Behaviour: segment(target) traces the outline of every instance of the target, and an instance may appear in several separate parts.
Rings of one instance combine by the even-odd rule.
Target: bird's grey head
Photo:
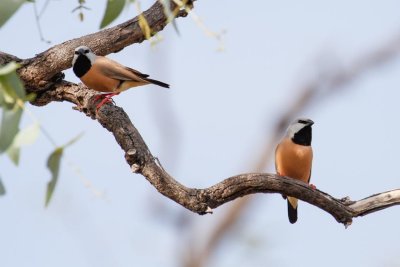
[[[90,48],[86,46],[80,46],[76,48],[74,52],[74,56],[73,58],[72,65],[74,65],[76,61],[79,56],[84,56],[88,58],[90,60],[91,64],[93,64],[96,58],[96,55],[92,52]]]
[[[314,123],[311,119],[301,118],[299,118],[289,125],[289,126],[287,130],[287,137],[291,139],[294,143],[301,145],[311,145],[312,135],[312,131],[311,127]]]

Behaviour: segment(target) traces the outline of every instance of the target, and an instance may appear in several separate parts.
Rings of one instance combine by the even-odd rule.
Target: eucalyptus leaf
[[[23,85],[15,71],[4,76],[0,76],[0,82],[2,85],[2,89],[4,90],[6,94],[10,96],[14,99],[18,98],[24,100],[25,98],[25,91]]]
[[[83,135],[83,133],[81,133],[79,134],[64,145],[61,147],[65,148],[72,145],[73,144],[79,140]]]
[[[11,62],[0,68],[0,88],[2,92],[2,96],[1,98],[2,102],[10,103],[14,103],[18,98],[25,101],[26,94],[22,83],[15,70],[21,66],[15,62]]]
[[[176,23],[175,16],[173,13],[173,10],[171,10],[171,0],[162,0],[160,1],[164,8],[164,13],[167,17],[168,18],[168,22],[171,22],[175,31],[179,37],[180,33]]]
[[[103,28],[107,26],[119,16],[125,6],[126,0],[108,0],[107,3],[106,9],[102,20],[100,26],[100,28]]]
[[[22,4],[26,2],[25,0],[1,0],[0,3],[0,27],[2,27],[13,14],[19,9]]]
[[[7,109],[3,109],[2,118],[0,128],[0,153],[4,152],[10,146],[19,130],[19,124],[21,117],[22,113],[22,109],[16,104],[15,104],[13,109],[9,110]]]
[[[15,165],[19,165],[20,153],[20,148],[12,145],[7,149],[7,154],[10,159]]]
[[[10,158],[15,165],[18,165],[19,161],[20,152],[20,148],[23,146],[29,145],[35,142],[39,135],[40,129],[39,123],[35,123],[31,125],[18,132],[15,137],[12,143],[7,150],[7,153]]]
[[[4,89],[2,89],[2,84],[0,81],[0,106],[2,106],[6,105],[6,100],[4,94]]]
[[[138,22],[141,29],[146,39],[150,39],[151,37],[151,29],[146,19],[143,14],[144,13],[142,13],[138,15]]]
[[[65,148],[73,144],[77,141],[82,137],[83,133],[80,134],[72,139],[64,145],[56,148],[50,155],[47,161],[47,166],[51,173],[51,179],[47,185],[46,197],[45,202],[45,206],[47,207],[50,202],[51,199],[56,185],[58,180],[60,165],[61,159]]]
[[[47,166],[51,173],[51,180],[48,182],[47,187],[45,202],[45,206],[47,207],[50,201],[54,191],[58,179],[60,166],[60,163],[63,152],[63,147],[58,147],[51,153],[47,161]]]
[[[5,195],[6,191],[1,179],[0,180],[0,196],[3,195]]]
[[[5,65],[0,67],[0,76],[3,76],[13,72],[13,71],[17,70],[20,66],[18,63],[14,62],[11,62]]]

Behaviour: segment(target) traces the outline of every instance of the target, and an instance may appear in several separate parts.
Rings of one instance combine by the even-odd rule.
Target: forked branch
[[[337,199],[324,192],[312,189],[305,183],[289,178],[266,173],[250,173],[233,176],[205,189],[188,188],[177,181],[163,169],[149,150],[143,139],[125,112],[121,108],[111,104],[106,104],[96,113],[92,97],[97,93],[80,84],[78,85],[64,80],[60,72],[70,67],[73,51],[78,45],[88,45],[98,54],[103,55],[118,51],[131,44],[140,42],[144,40],[144,36],[138,24],[139,19],[135,18],[109,29],[68,41],[53,47],[39,54],[33,58],[21,61],[23,66],[18,73],[29,91],[35,92],[39,95],[32,104],[40,106],[53,101],[67,101],[75,104],[77,110],[96,120],[105,128],[112,133],[118,143],[125,153],[125,158],[133,172],[142,174],[160,193],[188,209],[199,214],[206,214],[225,203],[246,195],[258,193],[278,193],[296,197],[328,212],[339,222],[347,226],[351,224],[354,217],[361,216],[395,205],[400,204],[400,190],[395,190],[371,196],[359,201],[351,201],[347,198]],[[161,31],[168,23],[161,4],[157,2],[144,14],[153,32]],[[17,57],[0,52],[0,65],[15,59],[20,61]],[[186,16],[186,11],[178,12],[178,16]]]
[[[133,172],[142,174],[160,193],[186,208],[199,214],[211,213],[213,209],[242,196],[258,193],[278,193],[295,197],[322,209],[330,214],[339,222],[347,226],[351,224],[354,217],[362,216],[383,209],[400,204],[400,189],[389,191],[374,195],[358,201],[352,201],[347,197],[339,199],[319,190],[314,190],[305,183],[286,177],[282,177],[275,174],[261,173],[250,173],[237,175],[226,179],[208,188],[200,189],[186,187],[177,181],[160,166],[157,159],[152,155],[140,134],[122,108],[108,103],[96,113],[93,101],[94,91],[88,90],[83,90],[83,86],[65,82],[52,91],[53,100],[60,101],[66,100],[77,105],[76,109],[95,119],[105,128],[113,134],[117,142],[125,153],[125,158]]]

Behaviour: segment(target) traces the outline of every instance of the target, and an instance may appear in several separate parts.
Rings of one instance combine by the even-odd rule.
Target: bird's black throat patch
[[[73,67],[73,71],[77,77],[81,77],[87,73],[91,67],[91,64],[90,59],[83,55],[79,55]]]
[[[312,137],[312,130],[311,125],[308,125],[303,128],[293,135],[292,141],[296,144],[305,146],[309,146],[311,145]]]

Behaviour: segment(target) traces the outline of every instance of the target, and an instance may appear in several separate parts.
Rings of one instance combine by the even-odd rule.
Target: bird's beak
[[[306,121],[308,121],[308,125],[311,126],[314,124],[314,121],[313,121],[309,119]]]
[[[77,52],[80,54],[78,55],[84,55],[84,52],[85,50],[81,48],[81,50],[80,48]]]

